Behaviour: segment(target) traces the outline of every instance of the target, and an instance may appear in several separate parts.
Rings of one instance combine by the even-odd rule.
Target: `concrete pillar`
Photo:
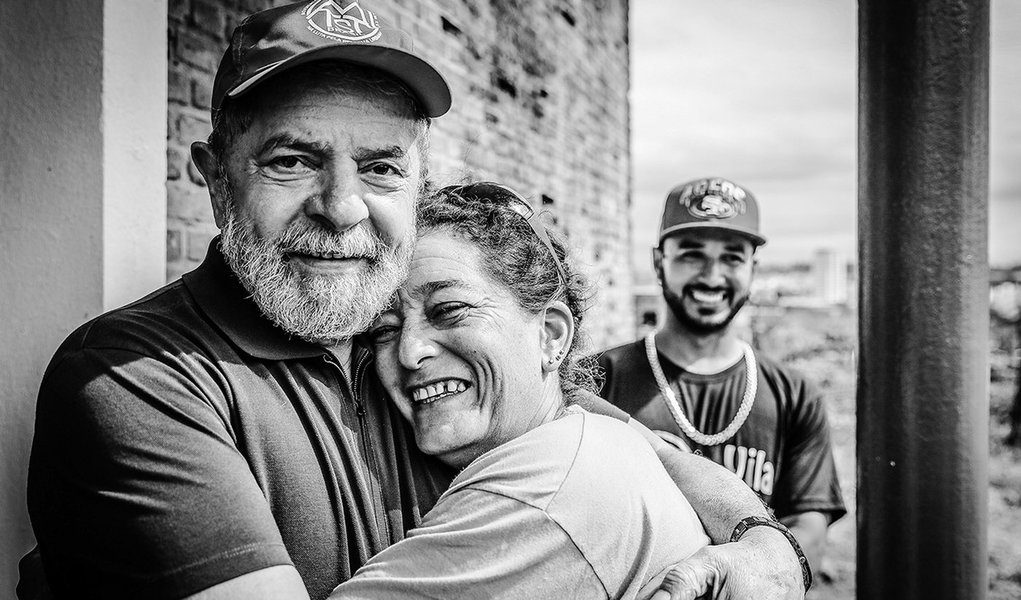
[[[25,506],[25,483],[38,383],[51,354],[66,335],[84,321],[163,284],[165,269],[166,204],[167,0],[4,0],[0,5],[0,188],[0,491],[0,597],[14,597],[18,558],[34,544]]]
[[[988,305],[987,225],[988,197],[989,0],[859,0],[859,145],[860,335],[861,347],[858,377],[858,598],[896,598],[901,600],[984,599],[987,591]]]

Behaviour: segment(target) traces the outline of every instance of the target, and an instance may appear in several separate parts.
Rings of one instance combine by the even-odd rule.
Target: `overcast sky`
[[[760,259],[774,263],[808,259],[816,249],[828,247],[856,255],[856,1],[844,0],[632,0],[631,13],[633,162],[634,174],[634,249],[637,265],[645,268],[666,194],[677,183],[708,175],[725,176],[748,188],[761,201],[763,233],[770,239]],[[990,259],[994,265],[1021,262],[1021,0],[992,0],[991,217]]]

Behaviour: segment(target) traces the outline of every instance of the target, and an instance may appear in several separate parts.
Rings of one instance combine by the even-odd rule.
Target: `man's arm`
[[[820,390],[808,381],[792,375],[792,393],[796,397],[789,442],[785,449],[784,474],[772,496],[778,519],[790,528],[802,546],[813,568],[817,571],[822,567],[828,525],[846,513],[835,465],[831,433],[823,399]]]
[[[660,460],[675,483],[692,505],[702,522],[713,544],[727,543],[740,520],[748,516],[769,516],[765,506],[746,484],[725,468],[705,458],[681,451],[664,441],[635,419],[630,419],[629,424],[640,432],[653,447]]]
[[[800,562],[790,543],[780,531],[766,527],[750,528],[739,542],[727,543],[734,529],[743,518],[750,516],[769,517],[767,509],[747,485],[725,468],[699,456],[683,452],[668,444],[632,418],[628,423],[642,434],[653,447],[668,473],[696,511],[714,544],[722,544],[705,548],[677,566],[655,598],[659,600],[695,599],[710,590],[715,590],[714,598],[720,600],[795,600],[803,598],[805,593]]]
[[[787,526],[797,539],[803,550],[814,572],[818,573],[822,565],[822,560],[825,549],[826,536],[829,520],[824,513],[815,511],[806,512],[787,516],[779,519],[780,522]]]
[[[29,472],[29,510],[50,585],[57,596],[181,598],[228,580],[290,562],[265,497],[230,434],[224,413],[214,408],[220,386],[201,370],[185,368],[177,361],[192,360],[187,356],[146,356],[130,350],[83,348],[63,353],[48,370],[40,390],[35,434]]]

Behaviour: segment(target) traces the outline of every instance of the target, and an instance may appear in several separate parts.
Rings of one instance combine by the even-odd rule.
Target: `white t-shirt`
[[[568,415],[541,426],[479,457],[461,472],[420,525],[404,539],[375,556],[348,581],[334,590],[332,599],[383,598],[646,598],[654,593],[668,568],[710,542],[694,511],[671,480],[648,443],[625,423],[574,408]]]

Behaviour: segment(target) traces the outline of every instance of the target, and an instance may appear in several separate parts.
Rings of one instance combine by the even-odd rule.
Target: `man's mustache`
[[[371,228],[368,224],[363,222],[348,230],[340,232],[307,222],[292,224],[274,243],[282,253],[323,254],[331,254],[346,257],[363,257],[373,259],[379,257],[387,250],[387,246]]]

